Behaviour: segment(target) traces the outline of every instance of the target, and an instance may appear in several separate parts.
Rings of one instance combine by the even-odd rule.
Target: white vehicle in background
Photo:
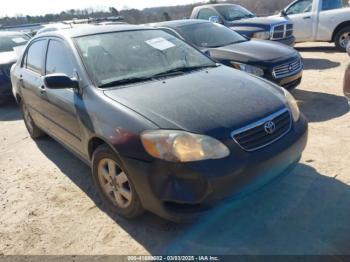
[[[294,34],[296,38],[296,42],[307,42],[311,41],[334,42],[338,51],[345,51],[350,38],[350,9],[348,0],[296,0],[289,5],[285,9],[281,11],[280,15],[289,19],[294,23]]]

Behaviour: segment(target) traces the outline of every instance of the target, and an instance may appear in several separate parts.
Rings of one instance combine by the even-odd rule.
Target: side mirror
[[[209,16],[209,21],[213,23],[223,24],[223,23],[222,19],[218,16],[211,16],[210,18]]]
[[[282,10],[280,14],[282,14],[280,15],[284,17],[288,15],[287,14],[286,10]]]
[[[46,87],[51,89],[55,89],[74,88],[78,88],[79,84],[77,80],[72,79],[66,75],[64,74],[52,74],[44,77],[44,82]]]

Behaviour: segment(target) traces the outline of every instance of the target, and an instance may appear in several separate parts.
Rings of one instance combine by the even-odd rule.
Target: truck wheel
[[[121,162],[115,152],[106,145],[102,145],[97,148],[93,155],[92,166],[92,172],[94,181],[97,188],[104,203],[110,211],[114,212],[128,218],[134,218],[140,216],[144,211],[140,199],[130,178],[122,166]]]
[[[37,126],[32,118],[28,109],[28,108],[22,100],[20,104],[21,108],[22,114],[24,121],[26,127],[30,135],[33,140],[36,140],[40,138],[46,134]]]
[[[350,40],[350,27],[345,27],[339,31],[335,36],[335,45],[337,50],[341,52],[346,52],[347,46]]]

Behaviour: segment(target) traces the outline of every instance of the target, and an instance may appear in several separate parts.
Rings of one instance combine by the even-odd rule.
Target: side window
[[[37,73],[41,74],[43,62],[46,50],[46,40],[41,40],[34,42],[29,48],[27,53],[25,57],[25,62],[26,68]]]
[[[61,73],[65,74],[70,77],[74,77],[74,68],[71,57],[68,52],[64,44],[58,41],[54,40],[50,40],[48,48],[47,56],[46,61],[46,74]]]
[[[214,16],[218,16],[218,14],[214,11],[210,9],[206,8],[207,9],[203,9],[199,11],[198,16],[197,18],[200,19],[205,20],[209,20],[210,17]]]
[[[287,15],[299,14],[309,12],[312,10],[312,0],[301,0],[290,6],[286,12]]]
[[[336,9],[342,8],[346,6],[345,2],[342,0],[322,0],[322,11],[324,11]]]

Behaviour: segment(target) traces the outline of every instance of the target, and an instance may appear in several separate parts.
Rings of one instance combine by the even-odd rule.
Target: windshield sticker
[[[170,48],[175,47],[175,44],[161,37],[157,37],[159,38],[156,38],[145,41],[147,44],[154,48],[162,51]]]
[[[21,37],[15,37],[17,38],[12,38],[12,41],[18,44],[19,44],[27,42],[27,40]]]

